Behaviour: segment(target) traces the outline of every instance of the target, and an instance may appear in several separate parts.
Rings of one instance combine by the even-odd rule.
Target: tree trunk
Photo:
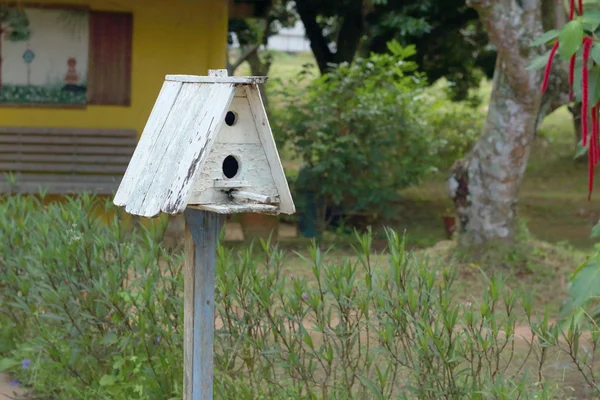
[[[319,14],[313,5],[306,1],[296,1],[296,10],[305,28],[307,37],[309,39],[311,48],[321,74],[327,73],[330,69],[332,64],[338,64],[344,62],[352,62],[359,47],[361,38],[364,32],[365,26],[365,9],[362,2],[355,2],[347,7],[344,13],[341,17],[341,24],[336,43],[336,52],[332,52],[329,46],[328,39],[324,34],[323,29],[319,21]]]
[[[252,76],[268,76],[270,69],[272,65],[272,57],[267,54],[264,55],[264,60],[256,51],[249,54],[247,58],[247,62],[249,63]],[[259,84],[259,89],[265,108],[269,109],[268,108],[268,98],[266,90],[264,84]]]
[[[515,0],[470,0],[468,4],[477,10],[492,42],[498,50],[498,54],[489,109],[483,133],[467,158],[456,163],[449,181],[449,192],[455,203],[457,215],[460,243],[466,245],[513,241],[518,231],[517,207],[518,195],[533,141],[541,99],[539,87],[541,75],[539,71],[529,71],[524,68],[529,60],[541,50],[529,48],[530,39],[542,33],[540,0],[523,0],[519,6]]]

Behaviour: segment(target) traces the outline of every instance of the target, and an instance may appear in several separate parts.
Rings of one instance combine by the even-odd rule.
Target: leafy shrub
[[[17,85],[3,84],[0,93],[0,101],[4,103],[12,103],[17,104],[30,103],[53,104],[67,104],[72,105],[87,104],[87,99],[85,89],[75,91],[63,90],[63,85],[55,85],[47,87],[28,85]]]
[[[127,235],[117,216],[106,225],[94,216],[99,203],[91,197],[81,197],[45,206],[35,198],[8,197],[0,206],[0,322],[0,352],[13,354],[3,365],[28,366],[18,375],[22,382],[33,387],[43,398],[72,399],[166,399],[179,396],[182,379],[182,288],[181,260],[164,252],[159,245],[160,227],[139,228]],[[22,365],[22,359],[31,361]]]
[[[569,299],[563,304],[562,311],[563,318],[575,316],[577,323],[582,324],[587,328],[591,325],[598,329],[594,321],[600,321],[600,246],[596,245],[595,250],[573,273],[570,279],[569,286]],[[596,238],[600,237],[600,221],[592,228],[591,237]]]
[[[301,193],[313,192],[318,199],[321,228],[326,224],[326,209],[339,208],[347,215],[354,215],[369,220],[389,215],[391,203],[398,198],[398,190],[418,182],[434,165],[431,136],[424,133],[427,127],[423,117],[424,110],[422,99],[424,82],[414,62],[405,61],[415,53],[414,47],[402,47],[396,43],[390,43],[390,54],[376,54],[337,66],[333,71],[312,81],[303,92],[298,90],[299,82],[289,84],[281,97],[286,101],[277,116],[278,137],[292,146],[301,161],[306,179],[296,188]]]
[[[531,351],[524,358],[516,355],[515,330],[519,317],[531,320],[531,295],[506,289],[501,278],[489,279],[489,286],[480,300],[462,304],[454,298],[455,269],[406,253],[403,239],[389,230],[387,262],[371,253],[371,235],[358,236],[355,258],[326,262],[326,254],[313,244],[308,251],[306,277],[290,275],[286,253],[263,241],[258,252],[251,247],[241,252],[217,247],[216,294],[215,394],[217,398],[254,399],[326,399],[551,398],[553,387],[533,380],[523,372],[533,367],[541,372],[547,350],[558,343],[546,339],[557,330],[549,326],[547,318],[534,326]],[[138,227],[126,233],[117,216],[107,225],[93,217],[96,202],[89,196],[44,206],[34,199],[15,196],[0,203],[0,317],[1,369],[7,369],[47,399],[181,399],[182,367],[182,259],[160,248],[161,227]],[[529,354],[539,355],[537,363]]]
[[[486,117],[486,110],[480,99],[472,95],[469,101],[451,101],[449,94],[449,86],[446,81],[440,80],[426,90],[423,99],[426,105],[424,116],[429,128],[427,132],[437,139],[431,142],[435,143],[436,167],[443,171],[447,170],[455,160],[465,157],[481,134]]]

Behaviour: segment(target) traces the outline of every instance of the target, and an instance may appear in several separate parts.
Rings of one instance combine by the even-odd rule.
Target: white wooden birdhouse
[[[164,83],[114,200],[115,205],[124,207],[128,213],[146,217],[153,217],[161,213],[180,214],[188,207],[224,214],[247,212],[274,214],[293,214],[295,209],[257,84],[266,82],[267,77],[228,77],[225,70],[209,71],[209,76],[167,75]]]

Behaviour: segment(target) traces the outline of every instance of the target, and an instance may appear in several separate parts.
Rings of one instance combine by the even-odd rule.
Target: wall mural
[[[89,12],[85,10],[76,10],[0,7],[0,104],[43,104],[66,105],[86,105],[89,33]]]

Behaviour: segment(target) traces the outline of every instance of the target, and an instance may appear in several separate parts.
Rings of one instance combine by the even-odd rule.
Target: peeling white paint
[[[223,174],[222,167],[224,159],[231,154],[240,161],[240,170],[234,179],[247,182],[251,186],[244,188],[244,190],[268,196],[274,199],[279,197],[266,156],[261,144],[251,143],[215,143],[204,167],[197,179],[190,200],[190,204],[222,204],[230,202],[227,195],[224,191],[214,187],[214,179],[227,179]]]
[[[146,217],[154,217],[160,213],[175,214],[183,212],[187,206],[196,205],[219,212],[235,212],[294,213],[295,209],[262,101],[256,83],[266,80],[254,77],[244,78],[215,76],[205,77],[183,76],[169,76],[160,93],[114,201],[116,205],[124,207],[128,213]],[[235,176],[226,177],[223,171],[223,160],[230,155],[237,159],[238,169]],[[241,189],[254,194],[255,201],[240,202],[226,192]],[[256,199],[268,198],[270,204],[260,204]],[[222,184],[228,182],[238,182],[240,187]]]

